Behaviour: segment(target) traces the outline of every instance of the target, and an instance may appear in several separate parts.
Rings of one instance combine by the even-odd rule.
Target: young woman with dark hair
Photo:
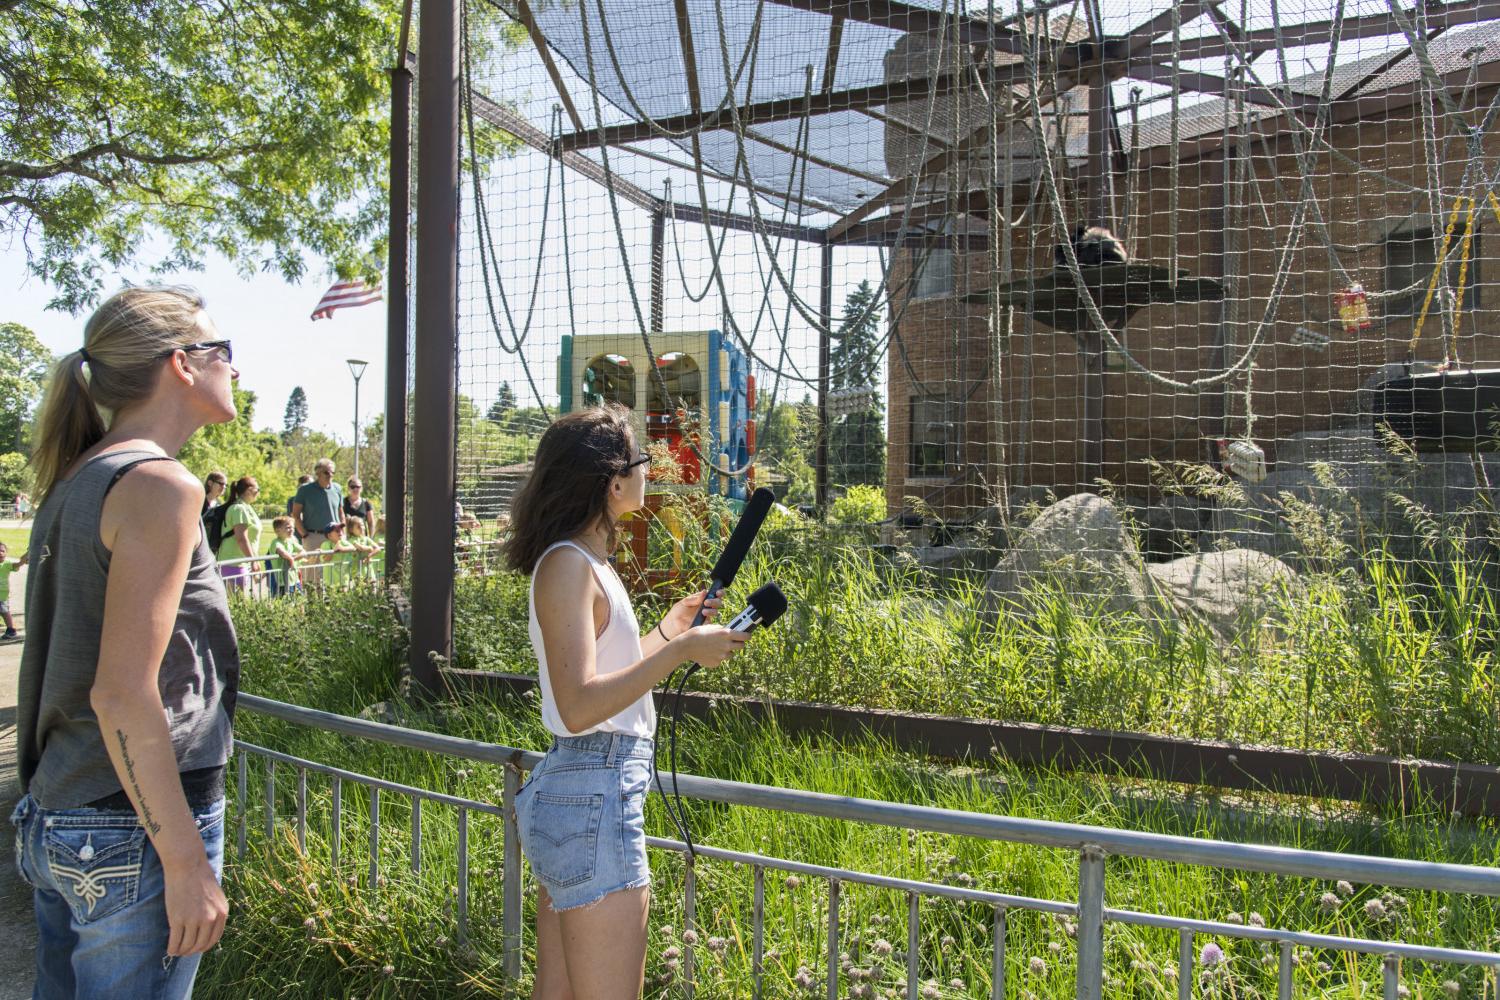
[[[512,568],[531,575],[530,636],[538,658],[543,723],[554,736],[550,749],[515,799],[521,842],[538,883],[538,967],[533,996],[542,1000],[609,1000],[639,997],[643,983],[650,881],[645,845],[643,806],[650,782],[656,720],[651,690],[684,662],[715,666],[741,649],[748,637],[712,623],[691,627],[700,605],[713,618],[720,603],[700,592],[680,601],[643,637],[626,591],[607,559],[617,543],[617,519],[643,507],[649,456],[640,452],[624,408],[612,405],[568,414],[552,424],[541,438],[531,475],[515,499],[504,554]]]

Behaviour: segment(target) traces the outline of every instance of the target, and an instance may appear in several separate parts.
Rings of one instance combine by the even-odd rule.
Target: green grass
[[[366,884],[367,803],[364,794],[345,788],[342,863],[331,867],[326,834],[331,795],[325,781],[311,779],[309,852],[299,859],[290,825],[295,782],[283,767],[277,773],[279,832],[272,844],[253,831],[251,864],[229,864],[230,923],[222,945],[205,961],[197,986],[201,997],[462,997],[507,995],[500,974],[501,829],[487,816],[471,820],[471,941],[458,944],[450,888],[456,877],[456,822],[449,809],[424,809],[424,871],[409,871],[408,806],[395,796],[382,796],[381,884]],[[1388,804],[1360,808],[1264,795],[1227,797],[1150,783],[1123,783],[1001,765],[949,770],[876,741],[821,743],[792,737],[724,709],[709,722],[683,728],[684,769],[732,779],[886,800],[1197,836],[1493,866],[1500,861],[1500,835],[1492,822],[1456,820],[1440,806],[1403,812]],[[395,677],[403,656],[400,632],[369,596],[352,593],[322,599],[234,603],[248,691],[346,713],[386,700],[409,726],[522,747],[546,745],[533,700],[477,700],[419,708],[401,701]],[[1110,906],[1248,921],[1356,936],[1390,936],[1437,945],[1492,950],[1500,927],[1500,907],[1486,898],[1409,893],[1116,858],[1109,861]],[[688,808],[696,838],[703,843],[882,873],[1064,900],[1077,893],[1074,854],[692,802]],[[290,726],[246,712],[236,720],[240,738],[386,779],[498,802],[503,777],[497,768],[409,752]],[[749,994],[750,872],[706,860],[698,866],[699,997],[741,997]],[[802,997],[798,974],[822,975],[826,883],[771,874],[766,883],[767,996]],[[990,913],[983,907],[934,901],[923,904],[921,974],[941,997],[988,995]],[[880,997],[904,981],[905,899],[898,893],[845,885],[841,947]],[[1009,915],[1010,996],[1070,996],[1074,943],[1063,923],[1017,911]],[[1111,925],[1105,936],[1108,997],[1174,997],[1175,934]],[[657,852],[647,996],[679,996],[669,949],[681,948],[681,860]],[[1298,995],[1340,998],[1379,996],[1378,961],[1302,951],[1296,975]],[[1243,998],[1275,997],[1276,971],[1258,945],[1219,940],[1229,959],[1194,995]],[[1408,964],[1402,976],[1413,997],[1445,997],[1443,981],[1454,980],[1463,996],[1487,996],[1475,971]],[[264,769],[252,765],[250,829],[261,830]],[[659,801],[650,800],[646,817],[651,834],[671,835]],[[462,635],[472,655],[474,607],[468,605]],[[528,913],[525,968],[535,968]],[[496,647],[510,648],[514,637],[500,632]]]
[[[0,542],[7,546],[12,558],[17,558],[27,550],[31,532],[30,528],[0,527]]]

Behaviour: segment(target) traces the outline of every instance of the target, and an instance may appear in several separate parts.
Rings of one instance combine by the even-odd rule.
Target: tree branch
[[[43,180],[70,173],[101,180],[100,176],[88,168],[88,162],[106,156],[112,156],[137,163],[159,166],[171,166],[218,162],[240,156],[262,152],[275,148],[275,144],[252,144],[213,151],[179,154],[154,154],[135,150],[118,141],[110,141],[91,146],[49,164],[32,164],[19,161],[0,160],[0,176],[26,180]]]

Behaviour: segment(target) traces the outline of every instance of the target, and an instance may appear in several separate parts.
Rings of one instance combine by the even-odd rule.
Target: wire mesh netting
[[[1456,585],[1475,616],[1490,575],[1500,343],[1486,252],[1500,221],[1495,185],[1500,36],[1490,4],[1407,5],[1385,0],[1075,0],[1071,2],[579,1],[469,0],[465,12],[458,438],[464,560],[484,559],[546,424],[558,414],[607,400],[625,404],[654,457],[652,500],[625,560],[646,586],[684,572],[685,538],[767,485],[785,508],[774,525],[801,556],[854,561],[894,587],[952,599],[923,630],[898,611],[897,657],[962,661],[979,675],[1015,649],[1082,649],[1047,631],[1061,601],[1104,627],[1093,667],[1066,682],[1022,672],[1008,691],[959,685],[949,703],[918,677],[909,696],[832,685],[798,693],[984,714],[1480,758],[1495,756],[1493,683],[1463,648],[1410,653],[1429,674],[1401,687],[1386,666],[1334,677],[1297,658],[1342,615],[1353,638],[1383,578],[1425,602],[1433,635],[1462,647],[1464,624],[1438,620]],[[1331,684],[1425,708],[1320,733],[1306,710]],[[1210,649],[1195,668],[1126,705],[1121,674],[1163,666],[1163,646],[1190,635]],[[963,611],[1018,635],[929,651]],[[1360,670],[1358,639],[1349,638],[1339,669]]]

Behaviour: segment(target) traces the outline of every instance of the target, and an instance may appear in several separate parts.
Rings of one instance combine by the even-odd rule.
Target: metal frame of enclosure
[[[451,656],[454,542],[450,511],[455,495],[453,403],[457,333],[460,101],[460,13],[458,0],[430,0],[420,8],[417,123],[414,342],[410,521],[390,525],[390,573],[399,573],[409,536],[412,609],[411,667],[419,684],[436,690],[438,662]],[[1170,156],[1207,158],[1213,180],[1209,212],[1218,214],[1202,260],[1210,278],[1223,269],[1224,189],[1231,182],[1227,165],[1243,146],[1285,129],[1285,113],[1312,121],[1317,100],[1181,66],[1186,61],[1332,42],[1334,21],[1308,22],[1273,31],[1241,29],[1209,0],[1176,0],[1176,6],[1121,34],[1090,34],[1055,47],[1042,69],[1052,79],[1090,88],[1088,146],[1084,180],[1090,217],[1103,223],[1117,218],[1115,120],[1111,83],[1128,76],[1288,111],[1256,118],[1246,135],[1211,134],[1147,152],[1144,164]],[[686,0],[676,0],[678,36],[688,73],[690,113],[663,119],[586,127],[526,0],[513,3],[553,84],[571,130],[554,140],[482,93],[474,96],[475,114],[587,177],[612,186],[616,195],[654,215],[652,317],[660,317],[663,216],[749,231],[758,223],[747,216],[664,200],[607,173],[579,151],[603,144],[627,153],[656,129],[684,131],[709,125],[724,109],[706,110],[693,68],[694,47]],[[835,246],[925,246],[937,238],[920,225],[953,210],[950,198],[913,206],[909,221],[883,209],[946,169],[968,142],[985,141],[988,125],[953,148],[944,149],[824,228],[759,220],[770,232],[820,246],[817,500],[826,500],[829,344],[832,310],[830,276]],[[944,94],[962,86],[954,72],[854,89],[833,89],[842,29],[847,22],[863,22],[910,33],[932,33],[941,26],[939,11],[896,0],[769,0],[775,4],[831,17],[821,88],[804,97],[745,104],[736,113],[748,125],[785,121],[835,108],[870,112],[881,105]],[[406,184],[406,106],[410,91],[403,28],[402,63],[393,73],[392,186],[389,335],[387,497],[405,497],[407,353]],[[984,52],[1022,53],[1016,15],[994,20],[959,13],[948,27],[968,49],[986,86],[1024,85],[1028,67],[980,59]],[[1452,27],[1500,17],[1500,0],[1455,0],[1421,5],[1430,38]],[[1415,107],[1424,95],[1420,80],[1372,94],[1335,99],[1329,122],[1351,121],[1372,108]],[[1082,422],[1102,429],[1105,349],[1101,342],[1088,351]],[[1359,38],[1396,34],[1401,24],[1392,12],[1345,17],[1338,37]],[[1205,13],[1219,22],[1220,34],[1165,42],[1158,39],[1170,29]],[[1452,76],[1454,83],[1500,84],[1500,60],[1488,59]],[[1087,434],[1083,468],[1098,470],[1102,463],[1102,432]],[[1225,408],[1223,389],[1204,395],[1209,416]],[[1102,25],[1101,0],[1084,0],[1091,24]],[[987,191],[964,194],[970,211],[983,211]],[[1063,0],[1041,0],[1026,12],[1037,15],[1060,6]]]
[[[831,1000],[842,996],[840,898],[843,885],[866,885],[904,893],[908,904],[907,995],[919,995],[918,948],[922,900],[942,898],[988,908],[992,912],[991,997],[1005,997],[1007,913],[1028,911],[1062,915],[1077,921],[1077,999],[1098,1000],[1104,995],[1104,926],[1109,922],[1174,930],[1178,935],[1178,996],[1193,996],[1196,934],[1258,940],[1278,948],[1278,1000],[1294,997],[1294,947],[1381,956],[1383,997],[1398,997],[1402,959],[1487,967],[1491,978],[1500,970],[1500,954],[1313,933],[1119,909],[1106,905],[1109,857],[1151,859],[1215,868],[1450,893],[1500,896],[1500,871],[1484,867],[1402,860],[1201,839],[900,804],[683,775],[676,779],[682,794],[702,801],[1076,852],[1079,862],[1077,901],[1025,897],[702,846],[685,860],[684,929],[695,929],[696,864],[711,861],[749,867],[753,873],[752,930],[753,997],[762,996],[766,872],[785,872],[827,881],[826,995]],[[368,889],[378,891],[381,792],[411,799],[410,864],[414,872],[422,866],[423,802],[456,810],[458,825],[456,929],[460,941],[468,935],[470,815],[492,816],[503,824],[504,850],[502,934],[505,975],[520,976],[524,885],[513,803],[524,773],[539,762],[543,754],[342,716],[242,694],[240,704],[244,710],[323,731],[505,768],[503,800],[499,805],[403,785],[237,741],[236,849],[245,856],[250,822],[249,757],[265,760],[262,825],[268,850],[279,838],[275,806],[277,765],[290,769],[296,777],[295,832],[299,851],[306,850],[309,774],[329,779],[333,804],[328,839],[335,868],[342,861],[342,790],[347,783],[369,790]],[[694,947],[684,947],[685,995],[693,996]],[[652,836],[648,847],[686,854],[686,844]]]

